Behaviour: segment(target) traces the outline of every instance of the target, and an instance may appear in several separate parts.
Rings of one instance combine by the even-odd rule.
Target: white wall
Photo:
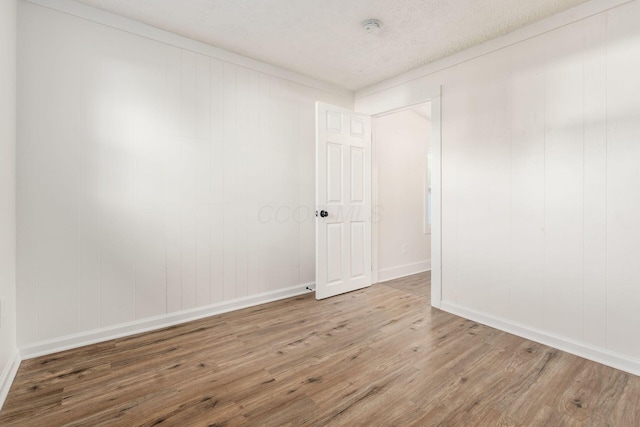
[[[16,208],[15,193],[16,109],[16,0],[5,0],[0,3],[0,62],[0,300],[4,300],[2,307],[0,331],[0,409],[4,401],[17,366],[18,360],[16,341],[16,286],[15,275],[16,235],[15,212]]]
[[[380,282],[427,270],[430,262],[430,235],[425,233],[424,223],[426,210],[425,188],[426,184],[427,156],[431,132],[430,121],[412,110],[405,110],[397,113],[374,118],[374,133],[377,164],[378,198],[378,266]],[[406,253],[403,248],[406,244]]]
[[[522,31],[524,41],[503,40],[504,48],[472,58],[466,57],[457,65],[446,64],[442,69],[415,79],[415,75],[356,94],[356,110],[365,112],[380,109],[380,105],[415,102],[425,91],[442,84],[442,307],[640,374],[640,269],[636,268],[640,250],[640,168],[640,25],[640,2],[634,1],[548,32],[546,22],[538,26],[542,34],[531,38],[531,29]],[[584,5],[586,9],[610,3],[600,1]],[[564,17],[579,15],[574,10]]]
[[[352,108],[353,95],[321,90],[145,37],[22,1],[19,12],[18,280],[19,345],[29,354],[51,351],[67,337],[79,336],[75,344],[97,337],[92,332],[227,302],[302,285],[314,281],[314,101],[319,100]],[[300,206],[295,218],[290,214]]]

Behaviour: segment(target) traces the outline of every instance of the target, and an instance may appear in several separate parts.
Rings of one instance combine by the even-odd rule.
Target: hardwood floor
[[[640,426],[640,378],[449,314],[429,307],[429,274],[420,274],[318,302],[311,294],[254,307],[158,331],[120,339],[23,362],[0,416],[1,426],[136,426],[331,425],[402,426],[406,425],[499,426]]]

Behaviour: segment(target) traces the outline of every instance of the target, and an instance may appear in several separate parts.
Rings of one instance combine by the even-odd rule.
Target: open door
[[[341,108],[316,102],[316,298],[320,299],[371,286],[371,117]]]

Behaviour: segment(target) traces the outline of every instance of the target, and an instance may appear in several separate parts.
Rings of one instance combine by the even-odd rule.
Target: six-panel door
[[[371,285],[371,117],[322,103],[317,103],[316,136],[316,297],[320,299],[362,288]],[[326,216],[319,215],[322,211],[326,211]]]

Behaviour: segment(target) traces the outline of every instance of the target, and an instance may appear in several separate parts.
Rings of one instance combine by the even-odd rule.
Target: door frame
[[[365,111],[355,110],[372,116],[371,164],[372,182],[372,209],[376,209],[378,205],[378,159],[377,152],[378,144],[376,135],[375,118],[384,116],[412,108],[418,105],[429,102],[431,106],[431,177],[432,181],[431,192],[432,207],[431,242],[431,306],[440,308],[442,297],[442,170],[441,105],[441,86],[430,90],[431,95],[415,99],[410,96],[406,99],[395,102],[374,105],[371,111]],[[372,284],[378,283],[379,275],[379,235],[377,222],[372,221],[371,225],[372,263]]]

